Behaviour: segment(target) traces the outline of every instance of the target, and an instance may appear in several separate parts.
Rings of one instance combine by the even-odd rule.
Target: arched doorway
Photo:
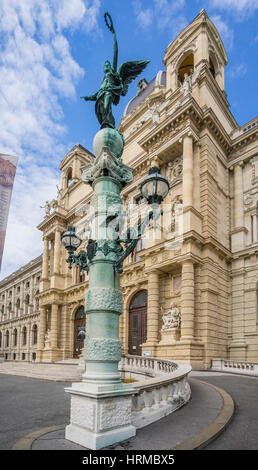
[[[136,355],[141,355],[141,344],[146,343],[147,335],[147,290],[142,290],[135,295],[130,304],[129,311],[129,344],[128,350],[129,354]]]
[[[74,358],[78,358],[80,356],[81,352],[81,351],[84,347],[84,343],[85,333],[84,336],[85,330],[85,322],[86,316],[85,311],[83,306],[79,307],[75,315],[74,322]]]

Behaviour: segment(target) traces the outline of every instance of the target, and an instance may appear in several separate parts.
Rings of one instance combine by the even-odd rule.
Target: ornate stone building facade
[[[163,214],[155,234],[151,227],[145,238],[139,241],[135,253],[125,261],[121,282],[124,305],[120,321],[120,334],[124,352],[149,355],[189,362],[196,368],[208,368],[212,358],[221,357],[258,362],[258,318],[257,307],[258,285],[258,118],[240,128],[231,113],[224,88],[224,69],[228,61],[221,37],[203,9],[190,25],[168,46],[164,58],[165,71],[160,71],[150,83],[141,78],[137,95],[127,104],[119,128],[125,138],[124,163],[134,168],[134,181],[123,189],[123,202],[128,215],[136,224],[145,208],[140,195],[139,185],[151,166],[158,165],[169,180],[171,189],[163,204]],[[80,180],[81,171],[90,164],[94,156],[80,145],[76,145],[64,158],[61,164],[61,187],[56,201],[52,201],[50,210],[46,206],[46,216],[38,228],[42,231],[44,243],[39,299],[40,313],[37,317],[39,324],[39,337],[37,345],[37,361],[56,361],[78,356],[82,346],[79,333],[85,327],[84,300],[88,284],[87,276],[74,267],[71,272],[65,260],[67,256],[61,244],[61,235],[69,225],[75,225],[79,236],[86,241],[91,214],[89,204],[92,190]],[[5,316],[0,325],[2,336],[2,351],[6,355],[6,331],[13,322],[23,322],[25,317],[10,320]],[[8,308],[8,300],[2,301],[1,292],[9,289],[8,277],[0,283],[0,310],[4,304],[4,316]],[[7,359],[13,359],[11,348]]]
[[[37,357],[40,316],[39,303],[39,293],[42,265],[42,256],[40,256],[23,267],[0,282],[0,358],[7,360],[35,361]]]

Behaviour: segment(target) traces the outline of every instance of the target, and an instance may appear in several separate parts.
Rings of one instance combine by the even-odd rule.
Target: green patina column
[[[82,180],[92,186],[94,192],[91,201],[91,205],[94,210],[90,228],[91,234],[87,249],[87,261],[89,269],[89,288],[86,294],[85,305],[87,317],[87,335],[85,341],[85,352],[86,370],[82,377],[82,383],[74,383],[70,389],[66,389],[71,395],[71,422],[66,428],[66,438],[91,449],[98,449],[133,436],[137,432],[131,422],[132,397],[134,390],[130,384],[124,384],[121,379],[121,375],[118,370],[118,363],[121,357],[121,342],[119,338],[119,317],[122,312],[122,294],[120,290],[120,275],[116,265],[123,252],[121,244],[119,222],[123,219],[122,204],[120,193],[124,185],[132,181],[132,172],[130,168],[123,164],[120,157],[122,153],[124,144],[121,134],[116,129],[106,128],[99,131],[94,140],[94,152],[96,157],[92,165],[85,170],[82,175]]]
[[[94,209],[94,217],[92,231],[92,235],[97,244],[93,248],[94,257],[89,263],[90,272],[89,281],[89,289],[86,295],[85,306],[88,317],[88,326],[85,347],[86,371],[83,377],[83,381],[89,384],[115,384],[115,389],[119,388],[122,393],[120,373],[118,371],[118,362],[121,357],[121,342],[119,338],[119,317],[122,312],[122,294],[120,290],[120,275],[114,269],[114,263],[118,260],[119,246],[113,238],[114,232],[113,228],[105,225],[108,217],[108,208],[113,208],[118,215],[121,208],[121,202],[120,193],[122,186],[120,182],[109,176],[103,176],[96,179],[93,183],[94,195],[91,202]]]

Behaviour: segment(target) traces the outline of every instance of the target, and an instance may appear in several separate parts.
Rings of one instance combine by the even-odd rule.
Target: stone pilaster
[[[42,264],[42,278],[40,284],[40,290],[41,292],[49,288],[49,277],[48,273],[49,255],[49,241],[47,237],[44,237],[43,253]]]
[[[143,349],[148,350],[152,347],[151,355],[155,356],[155,349],[158,343],[159,339],[159,321],[160,305],[159,282],[159,270],[153,270],[148,273],[148,291],[147,324],[147,342],[143,345]]]
[[[60,262],[61,244],[61,232],[58,230],[56,230],[55,232],[55,236],[54,255],[54,274],[60,274]]]
[[[42,352],[44,348],[45,344],[46,325],[46,309],[45,307],[41,307],[40,310],[40,316],[39,335],[39,344],[40,356],[40,360],[42,357]]]
[[[198,233],[202,233],[202,215],[198,212],[194,206],[193,189],[194,191],[194,156],[193,149],[194,137],[192,132],[188,132],[188,134],[183,137],[183,199],[183,234],[193,230]],[[198,188],[199,191],[199,185]]]
[[[49,241],[47,237],[44,237],[43,255],[42,268],[42,279],[48,279],[48,266],[49,248]]]
[[[244,223],[244,216],[243,195],[243,165],[244,164],[240,163],[234,167],[234,210],[235,228],[239,227],[243,227]]]
[[[244,249],[246,244],[246,236],[247,230],[244,224],[244,212],[243,189],[243,162],[239,162],[233,169],[234,173],[234,228],[232,232],[232,251],[235,252]]]
[[[244,331],[245,315],[245,281],[243,272],[239,272],[234,274],[232,281],[232,340],[229,345],[230,359],[246,360],[246,351],[247,345],[245,339]],[[244,269],[244,261],[242,260],[242,269]]]
[[[19,325],[17,328],[17,357],[16,355],[17,359],[18,360],[20,360],[21,359],[20,354],[20,344],[21,332],[21,328]]]
[[[57,348],[58,336],[58,305],[56,304],[52,304],[51,313],[51,349],[55,349]]]
[[[181,340],[193,340],[194,336],[194,266],[193,261],[189,259],[190,260],[185,260],[182,264],[182,276],[181,299]]]
[[[26,360],[29,361],[30,361],[31,357],[30,359],[31,344],[30,346],[31,338],[31,324],[29,321],[27,324],[27,336],[26,353]]]
[[[183,201],[184,207],[193,206],[193,139],[190,133],[188,135],[184,136],[183,141]]]

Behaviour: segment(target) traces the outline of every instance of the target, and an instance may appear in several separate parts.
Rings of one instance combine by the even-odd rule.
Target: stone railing
[[[132,401],[132,424],[137,428],[143,427],[168,415],[184,405],[190,400],[191,392],[187,377],[191,370],[191,366],[157,358],[148,358],[140,356],[135,356],[123,355],[120,364],[120,370],[124,379],[137,379],[132,384],[135,391]]]
[[[253,362],[239,361],[235,360],[231,360],[220,358],[214,358],[213,360],[212,358],[212,363],[211,370],[218,371],[234,373],[247,375],[258,376],[258,364]]]
[[[243,133],[245,133],[249,131],[258,125],[258,118],[257,118],[253,119],[253,120],[249,122],[245,125],[241,127]]]

